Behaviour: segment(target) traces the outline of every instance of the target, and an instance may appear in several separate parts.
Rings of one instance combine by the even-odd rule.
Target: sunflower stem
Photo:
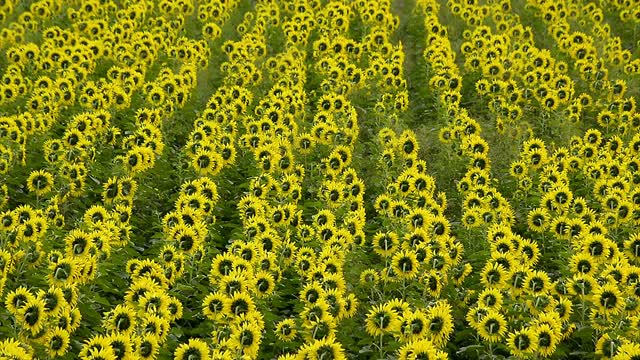
[[[406,278],[403,277],[402,286],[402,299],[405,300],[406,300],[406,291],[407,287]]]

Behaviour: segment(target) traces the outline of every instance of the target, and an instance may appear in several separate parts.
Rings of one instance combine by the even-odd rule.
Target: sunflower
[[[307,324],[314,321],[319,321],[329,316],[331,317],[329,304],[323,299],[325,298],[320,298],[313,303],[307,304],[304,308],[300,314],[300,318]]]
[[[316,280],[312,280],[306,284],[300,292],[300,298],[307,304],[312,304],[317,302],[322,296],[325,290],[323,288],[321,283]],[[322,272],[319,274],[322,275]]]
[[[414,231],[425,228],[429,225],[428,223],[433,220],[435,221],[435,219],[432,219],[432,215],[426,208],[414,208],[410,210],[407,216],[407,221],[411,226],[411,230]],[[401,193],[402,191],[402,185],[399,186]]]
[[[110,346],[113,350],[116,357],[116,359],[127,359],[133,357],[133,348],[132,339],[128,336],[124,334],[113,333],[107,336],[107,340]]]
[[[605,358],[610,358],[614,356],[618,351],[618,349],[623,342],[617,337],[612,338],[608,333],[604,333],[598,340],[596,343],[595,353]]]
[[[566,297],[561,296],[556,302],[554,306],[554,310],[558,315],[560,319],[563,323],[568,323],[573,310],[572,309],[573,303]]]
[[[582,252],[589,254],[591,258],[596,264],[603,263],[609,259],[611,255],[613,255],[612,251],[615,251],[614,248],[617,250],[616,244],[609,241],[604,235],[600,234],[588,234],[583,238],[582,243]]]
[[[125,298],[127,305],[134,307],[138,306],[142,297],[148,292],[155,290],[160,288],[160,285],[149,278],[150,277],[144,276],[146,277],[135,277],[132,284],[130,285],[128,290],[126,291]]]
[[[322,295],[322,300],[328,304],[329,310],[330,315],[337,319],[343,319],[343,313],[345,302],[343,298],[343,294],[337,289],[327,289]]]
[[[206,342],[202,340],[193,338],[189,340],[188,344],[180,344],[176,349],[174,355],[174,359],[179,360],[194,359],[198,359],[202,360],[209,359],[209,348]]]
[[[133,180],[129,178],[120,179],[118,183],[118,195],[115,200],[120,204],[130,207],[134,196],[137,189],[137,183]]]
[[[343,360],[347,359],[347,358],[341,344],[333,337],[324,337],[324,338],[317,340],[312,343],[307,351],[311,358],[318,359],[328,359]]]
[[[201,245],[203,240],[200,232],[197,227],[193,226],[183,225],[179,225],[173,233],[173,238],[175,242],[176,247],[180,250],[187,254],[193,254]]]
[[[518,179],[522,178],[528,174],[528,169],[526,164],[524,161],[520,160],[512,163],[509,171],[512,176]]]
[[[453,132],[451,128],[443,127],[439,130],[438,135],[438,139],[441,143],[445,144],[449,144],[453,141],[454,137],[454,136]]]
[[[17,317],[24,328],[30,330],[32,334],[37,334],[44,327],[46,318],[45,309],[45,302],[37,298],[33,298],[28,301],[19,309],[17,313]]]
[[[221,278],[230,275],[234,268],[234,263],[236,259],[235,255],[229,252],[224,252],[226,253],[219,254],[214,258],[209,275],[210,285],[217,285]]]
[[[481,337],[485,340],[493,343],[498,342],[503,338],[506,333],[507,329],[507,323],[503,315],[499,312],[495,310],[488,310],[485,315],[481,318],[475,327]]]
[[[598,263],[587,253],[581,252],[573,255],[570,259],[569,265],[569,269],[575,274],[581,273],[587,275],[594,275],[598,268]]]
[[[628,239],[624,241],[624,248],[625,252],[630,259],[636,263],[640,263],[640,233],[635,233],[630,235]]]
[[[631,222],[632,222],[633,218],[633,213],[634,205],[631,201],[623,200],[618,208],[616,213],[614,213],[616,221],[615,222],[615,226],[617,226]]]
[[[401,200],[392,200],[390,205],[391,213],[394,217],[399,218],[406,218],[410,213],[410,209],[408,203],[403,199]],[[395,185],[390,185],[393,186]]]
[[[602,238],[606,236],[609,232],[607,227],[604,223],[599,220],[595,220],[595,212],[590,209],[584,214],[583,219],[587,224],[587,230],[588,234]],[[584,220],[587,215],[594,217],[588,221]]]
[[[376,210],[377,211],[382,214],[383,214],[390,210],[391,202],[392,200],[390,196],[386,194],[381,194],[376,198],[374,206]]]
[[[67,255],[70,257],[82,257],[88,255],[92,247],[93,247],[92,238],[89,234],[79,229],[75,229],[68,233],[64,240],[66,245],[67,251]]]
[[[545,314],[551,312],[553,308],[555,301],[552,296],[546,293],[532,295],[526,299],[526,304],[531,314],[536,315]]]
[[[79,278],[81,274],[81,269],[76,261],[66,258],[64,258],[56,263],[52,263],[49,267],[51,271],[48,276],[48,281],[50,285],[61,286],[66,286],[71,284]]]
[[[7,274],[12,271],[13,265],[12,254],[7,250],[3,249],[1,250],[0,251],[0,278],[4,277]]]
[[[507,342],[507,345],[512,355],[522,358],[527,358],[536,352],[538,342],[535,336],[536,334],[532,329],[528,328],[524,328],[520,330],[509,334]]]
[[[560,332],[551,327],[549,324],[544,323],[533,327],[532,330],[537,341],[537,352],[543,357],[549,357],[555,352],[556,348],[560,341]]]
[[[235,292],[230,298],[227,303],[226,313],[230,315],[240,316],[240,315],[254,312],[256,310],[256,306],[253,300],[250,295],[245,292]]]
[[[159,341],[155,335],[151,334],[144,334],[141,336],[136,338],[135,357],[141,359],[155,359],[160,349]]]
[[[296,262],[296,269],[298,273],[302,276],[307,277],[317,266],[315,260],[315,253],[312,249],[311,252],[302,251],[302,252],[298,251]],[[302,247],[302,249],[310,249],[306,247]]]
[[[389,304],[379,304],[372,307],[368,313],[365,322],[365,329],[369,335],[374,337],[381,336],[386,333],[392,332],[400,330],[400,321],[398,315]]]
[[[427,334],[428,338],[439,348],[443,348],[447,343],[454,328],[453,323],[452,309],[448,302],[444,301],[438,301],[436,304],[428,309],[426,315],[427,323],[426,321]]]
[[[365,269],[360,275],[360,283],[364,285],[374,286],[380,281],[380,277],[378,271],[374,269]]]
[[[37,267],[40,262],[43,258],[44,252],[42,248],[42,244],[39,240],[34,242],[28,242],[23,248],[24,254],[23,263],[27,265],[29,269],[33,269]],[[16,255],[16,262],[18,258],[22,255]]]
[[[399,252],[395,253],[391,261],[391,265],[394,271],[399,278],[404,279],[410,280],[417,276],[420,267],[420,263],[418,262],[417,257],[414,251],[406,249]]]
[[[342,183],[335,181],[331,181],[326,184],[325,188],[324,186],[321,192],[321,196],[330,207],[335,208],[339,207],[344,199],[343,195],[344,187]]]
[[[116,356],[112,348],[106,342],[105,345],[103,346],[89,348],[85,347],[80,353],[80,357],[84,359],[116,359]],[[105,343],[106,339],[104,339]]]
[[[118,197],[118,178],[112,177],[107,180],[103,185],[102,199],[104,203],[108,204]]]
[[[359,303],[357,298],[355,294],[352,293],[350,294],[344,298],[344,303],[342,315],[342,318],[351,318],[356,314],[358,307]]]
[[[571,239],[575,239],[582,238],[585,234],[586,224],[583,219],[579,218],[572,218],[567,222],[568,228],[569,238]]]
[[[305,341],[310,342],[320,340],[326,338],[331,338],[335,337],[336,333],[337,323],[336,319],[329,314],[321,318],[311,321],[305,321],[303,324],[304,332],[303,332]]]
[[[397,145],[405,156],[409,156],[417,154],[419,151],[419,145],[416,137],[412,130],[406,130],[397,138]]]
[[[96,226],[110,219],[109,213],[103,206],[99,205],[94,205],[86,210],[83,216],[83,221],[88,224],[92,226]]]
[[[40,196],[44,195],[51,191],[54,181],[53,175],[50,172],[42,170],[37,170],[31,172],[27,180],[27,187],[30,192],[33,192]]]
[[[533,180],[528,176],[524,176],[518,180],[518,185],[519,189],[524,191],[528,191],[532,188],[533,184]]]
[[[227,342],[228,346],[251,358],[255,358],[257,355],[261,341],[261,328],[256,324],[252,322],[246,322],[238,326],[232,326],[230,340]],[[202,343],[206,346],[206,343]]]
[[[183,307],[182,303],[178,299],[174,297],[170,297],[167,306],[168,316],[168,320],[170,321],[174,321],[181,318],[183,314]]]
[[[554,236],[558,239],[569,240],[571,236],[571,219],[565,216],[556,216],[549,225],[549,229]]]
[[[640,344],[633,342],[623,342],[620,346],[616,347],[617,353],[612,358],[612,360],[636,360],[640,359]]]
[[[7,232],[12,231],[18,225],[19,221],[19,217],[17,212],[15,211],[6,211],[0,214],[0,230]]]
[[[77,330],[80,326],[80,322],[82,319],[82,315],[77,307],[74,307],[73,310],[69,311],[69,313],[65,315],[68,321],[68,325],[67,330],[70,334]]]
[[[204,315],[208,317],[211,320],[215,321],[220,319],[224,316],[224,312],[227,307],[229,299],[225,294],[218,292],[208,294],[203,301],[203,309]]]
[[[434,298],[438,298],[443,287],[444,286],[442,277],[436,270],[432,269],[427,272],[420,278],[420,283],[424,285],[424,290],[425,295],[429,294],[428,295]]]
[[[552,198],[553,207],[562,211],[568,210],[572,202],[573,198],[573,194],[569,188],[565,185],[556,185],[551,187],[553,190],[549,193]]]
[[[587,299],[591,298],[595,289],[597,285],[596,281],[593,277],[589,275],[578,274],[573,276],[568,285],[569,293],[573,295],[584,297]]]
[[[56,314],[60,311],[62,307],[66,305],[66,300],[64,299],[64,295],[61,289],[56,287],[51,287],[46,291],[41,291],[37,296],[44,301],[45,307],[45,311],[47,315]]]
[[[537,170],[541,168],[543,164],[547,163],[547,153],[543,146],[542,148],[536,148],[530,150],[525,153],[525,160],[528,166],[532,169]]]
[[[427,359],[443,360],[448,358],[447,354],[441,351],[430,341],[426,339],[419,339],[421,340],[412,341],[405,344],[398,350],[398,354],[397,358],[401,360],[418,359],[426,358]]]
[[[71,333],[74,331],[75,325],[77,325],[75,316],[72,311],[70,311],[69,307],[65,307],[56,315],[52,317],[52,325],[58,327]]]
[[[69,332],[65,330],[58,327],[55,327],[47,332],[45,339],[45,343],[47,346],[47,353],[52,357],[59,356],[63,356],[67,352],[70,342],[70,337]]]
[[[453,279],[454,283],[458,286],[462,285],[466,279],[473,271],[472,265],[468,263],[466,263],[462,265],[463,264],[456,265],[453,269]]]
[[[204,38],[208,40],[213,40],[219,37],[221,33],[221,29],[220,28],[217,24],[213,22],[210,22],[205,24],[202,28],[202,33]]]
[[[506,270],[511,270],[511,264],[516,263],[516,258],[521,258],[520,262],[524,265],[530,267],[535,265],[540,257],[540,251],[538,248],[538,244],[528,239],[523,239],[518,236],[510,236],[501,239],[491,245],[492,249],[492,259],[498,260],[497,259],[502,258],[500,263],[504,266]],[[522,256],[517,256],[518,252]],[[499,257],[494,254],[499,254]]]
[[[482,209],[478,208],[473,208],[469,209],[466,209],[463,215],[462,222],[465,228],[470,229],[481,226],[482,224]]]
[[[549,92],[545,98],[541,99],[540,103],[541,102],[544,106],[544,109],[550,111],[556,110],[558,108],[560,101],[556,92]]]
[[[297,330],[296,326],[295,319],[289,318],[290,319],[285,319],[279,322],[275,326],[275,333],[277,338],[281,341],[287,342],[291,341],[295,339],[297,335]]]
[[[503,298],[501,291],[495,288],[487,288],[481,292],[478,296],[478,302],[479,306],[486,308],[490,310],[494,310],[498,311],[502,308]]]
[[[426,337],[428,333],[428,320],[426,314],[419,310],[414,311],[409,311],[404,313],[400,320],[400,330],[398,336],[401,342],[405,342],[417,340]]]
[[[394,252],[399,243],[398,236],[395,232],[377,232],[374,236],[372,241],[374,250],[378,255],[385,257],[391,256]]]
[[[140,322],[139,327],[144,334],[150,334],[156,337],[159,343],[163,343],[168,335],[170,325],[167,319],[154,314],[143,313],[143,318]]]
[[[551,281],[549,277],[545,272],[539,271],[529,271],[525,280],[525,289],[529,290],[531,294],[535,295],[547,293],[551,288]]]
[[[147,91],[147,102],[152,105],[158,107],[162,106],[165,100],[165,94],[164,90],[159,86],[161,85],[150,85],[150,87]]]
[[[594,295],[593,300],[598,307],[599,312],[607,316],[620,314],[624,308],[624,299],[620,290],[617,285],[609,283],[596,287],[593,294]]]
[[[307,133],[302,133],[304,134],[299,134],[296,140],[295,145],[296,143],[296,148],[301,154],[306,156],[312,152],[316,144],[316,140],[311,134]]]
[[[21,286],[16,289],[8,294],[5,300],[5,306],[12,314],[17,315],[20,310],[28,303],[36,299],[34,295],[25,287]]]
[[[497,263],[492,263],[488,262],[485,266],[481,274],[481,281],[485,286],[490,287],[496,287],[498,288],[504,285],[508,274],[505,268],[501,265]]]
[[[162,317],[166,314],[169,297],[165,291],[154,290],[146,293],[140,298],[139,304],[142,310],[147,314],[154,314]]]
[[[107,318],[105,326],[109,330],[124,334],[129,334],[136,330],[136,314],[135,310],[126,305],[120,304],[115,307],[111,312]]]
[[[252,287],[254,290],[256,295],[260,297],[266,297],[270,296],[273,292],[275,288],[275,281],[274,277],[270,272],[266,271],[260,271],[254,275],[253,281],[254,283]]]

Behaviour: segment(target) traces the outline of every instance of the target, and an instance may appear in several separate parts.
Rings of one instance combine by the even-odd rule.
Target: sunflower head
[[[512,355],[520,357],[526,357],[532,355],[537,349],[537,340],[535,336],[536,334],[529,328],[524,328],[520,330],[509,334],[507,344]]]
[[[398,315],[391,307],[388,303],[384,305],[374,305],[369,312],[365,321],[366,331],[372,336],[379,336],[383,334],[399,330],[400,322]]]
[[[187,360],[187,359],[200,360],[209,359],[209,348],[207,344],[203,340],[197,339],[189,339],[188,344],[181,344],[176,350],[174,354],[174,359]]]

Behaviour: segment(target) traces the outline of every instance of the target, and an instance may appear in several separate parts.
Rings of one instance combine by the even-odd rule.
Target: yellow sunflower
[[[188,344],[180,344],[176,349],[174,355],[174,359],[178,360],[197,359],[208,359],[210,355],[209,348],[206,342],[202,340],[198,339],[189,339]]]
[[[44,195],[51,191],[54,181],[53,175],[49,172],[44,170],[37,170],[31,172],[27,180],[27,187],[29,191],[34,193],[39,196]]]
[[[365,329],[367,333],[374,337],[380,336],[386,333],[394,332],[400,330],[400,321],[397,313],[393,310],[389,304],[380,304],[378,305],[374,305],[368,313],[365,322]]]

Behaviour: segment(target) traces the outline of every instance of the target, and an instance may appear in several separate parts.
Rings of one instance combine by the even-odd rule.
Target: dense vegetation
[[[231,0],[0,0],[0,193],[0,359],[346,359],[640,359],[640,112],[635,101],[640,88],[640,4],[632,0]]]

